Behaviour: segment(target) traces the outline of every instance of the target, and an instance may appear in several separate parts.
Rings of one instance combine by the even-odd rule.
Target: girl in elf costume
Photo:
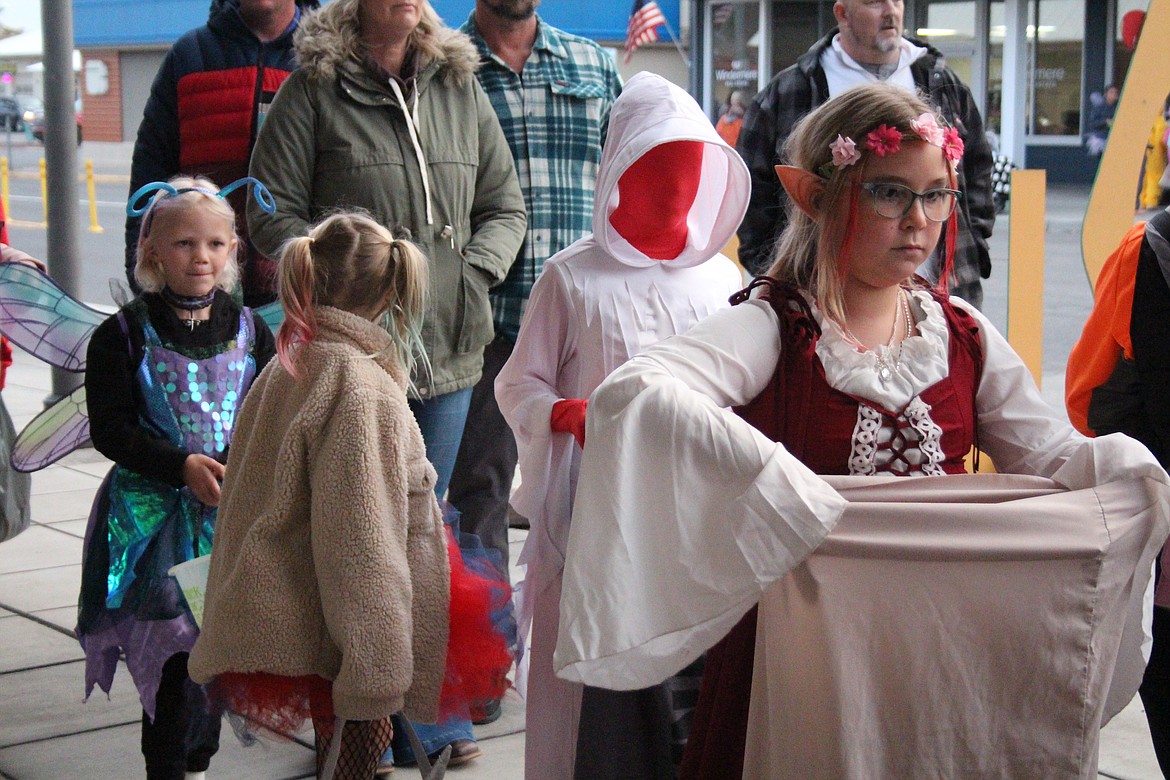
[[[1094,777],[1098,727],[1133,696],[1141,677],[1141,613],[1153,559],[1169,530],[1167,475],[1143,446],[1121,434],[1086,440],[1044,403],[1027,368],[990,322],[965,302],[914,276],[954,217],[962,141],[918,96],[875,83],[849,90],[808,115],[794,130],[777,173],[795,205],[769,274],[687,333],[650,347],[614,371],[591,396],[564,575],[555,666],[561,677],[616,689],[637,688],[664,678],[708,649],[701,690],[680,775],[689,778]],[[999,475],[966,475],[964,461],[974,444],[994,459]]]

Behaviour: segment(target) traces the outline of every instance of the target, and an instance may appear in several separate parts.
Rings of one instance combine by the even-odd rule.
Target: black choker
[[[215,288],[205,296],[183,296],[176,293],[168,286],[164,286],[160,293],[162,297],[170,306],[187,311],[197,311],[209,307],[212,303],[216,293]]]

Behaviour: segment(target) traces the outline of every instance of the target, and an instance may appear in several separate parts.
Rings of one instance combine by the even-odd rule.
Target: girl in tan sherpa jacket
[[[392,735],[389,716],[400,711],[427,723],[437,719],[447,657],[450,589],[447,539],[434,491],[435,475],[407,401],[427,273],[424,255],[365,216],[336,214],[287,246],[281,261],[280,295],[287,316],[277,337],[278,360],[258,378],[241,414],[232,448],[210,568],[202,634],[189,660],[192,679],[209,684],[223,707],[286,735],[311,715],[317,737],[318,773],[323,771],[336,723],[341,727],[340,760],[333,778],[370,778]]]

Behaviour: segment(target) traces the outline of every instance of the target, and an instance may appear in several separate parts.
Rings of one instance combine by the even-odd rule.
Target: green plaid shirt
[[[490,99],[511,149],[529,217],[525,241],[505,281],[491,291],[496,330],[514,341],[518,334],[523,307],[546,259],[592,230],[592,208],[605,122],[621,87],[614,58],[593,41],[572,35],[537,20],[537,34],[532,53],[519,75],[492,53],[476,27],[473,12],[460,30],[469,35],[481,53],[481,66],[476,76]]]

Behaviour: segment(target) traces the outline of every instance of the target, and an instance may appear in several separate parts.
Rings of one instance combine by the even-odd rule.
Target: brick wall
[[[80,77],[83,108],[84,139],[99,141],[121,141],[123,137],[122,128],[122,100],[119,51],[112,49],[89,49],[82,52],[82,70]],[[98,85],[104,82],[105,86],[104,94],[93,94],[92,90],[98,90]],[[97,63],[105,66],[104,79],[97,71],[101,70]]]

